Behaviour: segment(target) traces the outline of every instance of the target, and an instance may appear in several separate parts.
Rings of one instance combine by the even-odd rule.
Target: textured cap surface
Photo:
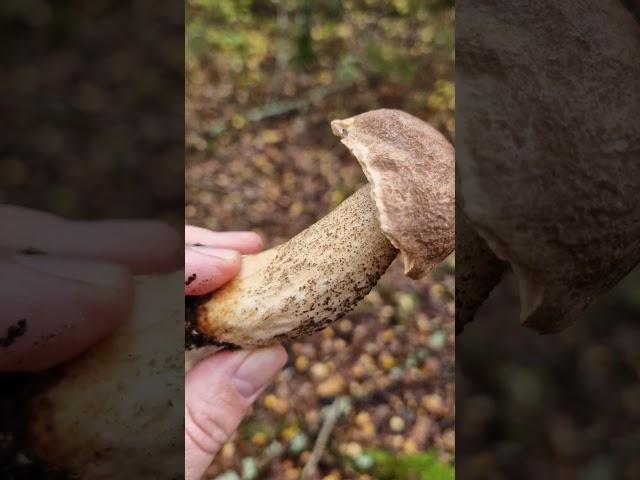
[[[640,262],[640,123],[628,119],[640,119],[640,98],[638,87],[640,75],[640,27],[622,2],[581,1],[577,2],[517,2],[513,0],[493,0],[466,6],[465,16],[476,20],[461,31],[456,63],[459,104],[458,112],[457,165],[460,176],[459,203],[471,225],[497,257],[510,263],[518,279],[523,324],[543,333],[552,333],[563,328],[598,295],[610,288]]]
[[[333,131],[349,149],[361,165],[371,185],[371,193],[378,210],[381,229],[393,245],[401,251],[405,267],[405,273],[412,278],[421,278],[453,251],[455,232],[455,211],[454,148],[443,135],[423,121],[407,113],[396,110],[381,109],[368,112],[343,120],[334,120],[331,125]]]

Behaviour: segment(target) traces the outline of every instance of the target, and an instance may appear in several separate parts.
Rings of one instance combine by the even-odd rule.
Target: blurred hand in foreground
[[[0,238],[0,371],[32,371],[51,367],[80,353],[107,335],[129,317],[133,304],[133,274],[165,273],[176,270],[182,265],[180,235],[168,225],[154,221],[121,220],[97,221],[69,221],[48,213],[9,205],[0,205],[0,223],[2,231]]]
[[[187,375],[185,382],[185,480],[199,480],[219,450],[237,428],[248,409],[286,362],[286,351],[280,346],[253,350],[226,351],[212,356],[198,363]],[[185,231],[185,295],[201,295],[217,289],[237,275],[240,268],[241,254],[256,253],[262,249],[261,237],[251,232],[234,232],[216,233],[201,228],[186,226]]]

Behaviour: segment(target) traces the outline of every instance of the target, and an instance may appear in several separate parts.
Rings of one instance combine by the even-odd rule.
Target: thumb
[[[229,351],[217,354],[199,363],[187,376],[185,383],[185,480],[199,480],[215,455],[236,429],[250,406],[286,362],[286,351],[280,346],[250,351]]]

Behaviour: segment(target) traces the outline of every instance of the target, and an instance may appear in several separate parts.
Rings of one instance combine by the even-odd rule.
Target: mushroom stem
[[[320,330],[353,308],[374,286],[396,256],[398,252],[385,236],[380,228],[377,210],[368,185],[359,190],[326,216],[284,244],[256,255],[245,256],[238,277],[211,296],[200,300],[187,319],[186,344],[188,349],[212,343],[230,344],[246,348],[267,345],[285,338],[294,338]]]
[[[46,370],[40,379],[44,384],[29,401],[29,436],[31,451],[43,462],[66,470],[84,480],[134,479],[141,480],[184,478],[184,453],[181,448],[184,419],[184,393],[183,356],[179,338],[184,321],[180,300],[184,290],[182,270],[166,275],[153,275],[135,278],[135,307],[130,319],[107,338],[82,355],[59,367],[58,375]]]

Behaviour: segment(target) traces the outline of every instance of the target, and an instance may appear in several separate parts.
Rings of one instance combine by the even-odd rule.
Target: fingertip
[[[229,377],[246,358],[250,353],[250,351],[240,349],[238,350],[225,350],[214,354],[199,361],[187,375],[187,379],[197,383],[204,382],[207,386],[212,378],[219,374],[223,377]]]
[[[188,295],[203,295],[212,292],[231,280],[237,275],[240,269],[241,257],[239,253],[232,250],[220,249],[216,249],[205,247],[190,247],[185,249],[185,293]]]
[[[284,367],[288,360],[288,353],[284,347],[280,343],[269,348],[273,350],[275,359],[274,363],[278,363],[280,365],[279,369],[280,368]]]
[[[243,254],[250,254],[259,252],[263,247],[263,240],[257,233],[249,231],[239,231],[217,232],[212,231],[199,227],[189,226],[185,226],[185,243],[190,245],[217,248],[233,249]]]
[[[154,250],[147,255],[141,256],[139,268],[135,269],[134,273],[162,273],[171,272],[183,265],[183,258],[181,254],[181,250],[183,243],[183,239],[176,229],[164,222],[156,221],[151,221],[149,224],[149,235],[155,239],[154,246]]]
[[[207,386],[212,378],[218,375],[225,378],[230,378],[245,361],[250,357],[257,359],[249,369],[255,370],[262,380],[267,380],[284,367],[288,360],[288,354],[285,348],[281,344],[251,350],[240,349],[234,350],[225,350],[205,358],[198,362],[186,377],[197,383],[204,382]]]
[[[246,232],[247,236],[247,241],[246,239],[247,244],[245,249],[245,253],[256,253],[261,251],[264,247],[264,242],[261,236],[254,232]]]
[[[60,363],[84,351],[108,335],[130,317],[133,308],[134,298],[133,278],[128,270],[118,265],[46,256],[17,255],[1,266],[11,279],[0,293],[0,302],[3,306],[0,324],[4,326],[5,322],[13,329],[17,319],[24,324],[24,331],[5,348],[0,350],[0,371],[32,371],[41,370]]]

